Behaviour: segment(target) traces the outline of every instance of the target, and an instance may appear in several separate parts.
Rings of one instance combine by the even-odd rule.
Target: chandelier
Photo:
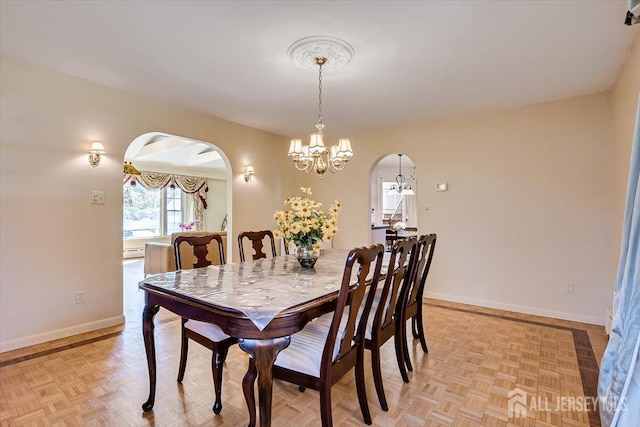
[[[327,148],[324,144],[324,127],[322,111],[322,76],[323,66],[332,69],[339,69],[348,63],[353,55],[353,48],[347,43],[337,38],[313,36],[302,39],[291,45],[288,52],[290,57],[299,67],[308,69],[310,64],[317,66],[319,71],[318,84],[319,91],[318,100],[318,119],[315,132],[310,135],[310,143],[304,146],[301,139],[291,139],[288,155],[293,161],[296,168],[307,173],[314,171],[321,177],[328,170],[333,173],[342,170],[353,155],[350,140],[346,138],[340,138],[337,145],[332,145]]]
[[[406,183],[405,177],[402,173],[401,166],[401,161],[403,154],[399,153],[399,172],[396,178],[396,183],[391,186],[388,193],[394,192],[399,194],[402,196],[411,196],[415,195],[415,193],[409,184]]]

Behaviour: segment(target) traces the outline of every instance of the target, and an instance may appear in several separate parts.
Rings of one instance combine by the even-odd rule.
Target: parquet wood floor
[[[599,426],[597,412],[556,406],[557,398],[595,396],[598,364],[608,340],[602,327],[427,299],[424,308],[429,353],[425,355],[415,341],[410,348],[414,370],[407,385],[403,383],[398,372],[392,340],[382,348],[383,373],[390,411],[380,410],[369,368],[366,383],[374,426]],[[222,414],[212,413],[213,397],[209,351],[196,344],[191,345],[186,375],[182,385],[176,383],[179,354],[180,323],[177,316],[162,309],[156,318],[158,385],[155,409],[150,413],[143,413],[141,406],[148,394],[147,370],[141,331],[142,294],[135,285],[143,277],[141,260],[124,262],[126,325],[0,354],[0,426],[204,426],[244,426],[248,419],[240,384],[247,365],[246,354],[236,347],[230,350],[224,375]],[[273,426],[320,426],[318,393],[312,390],[301,393],[292,385],[276,382],[274,386]],[[352,375],[348,375],[332,388],[334,424],[341,426],[363,426]],[[508,417],[509,392],[517,388],[527,394],[527,405],[537,401],[548,402],[550,407],[529,410],[525,417]]]

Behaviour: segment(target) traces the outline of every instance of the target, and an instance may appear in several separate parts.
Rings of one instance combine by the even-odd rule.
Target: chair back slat
[[[211,234],[199,235],[181,235],[176,237],[174,241],[174,250],[176,269],[179,270],[183,268],[181,260],[180,251],[181,245],[183,242],[192,247],[193,254],[196,259],[192,266],[184,266],[184,268],[196,268],[205,267],[211,265],[212,263],[210,259],[208,259],[209,254],[208,245],[214,240],[217,242],[220,266],[221,265],[225,264],[225,260],[222,237],[218,234],[212,232]]]
[[[264,230],[260,231],[251,231],[243,232],[238,235],[238,243],[240,259],[241,262],[245,262],[245,257],[243,241],[245,239],[250,241],[254,252],[252,255],[252,260],[267,258],[267,254],[263,251],[265,244],[265,239],[267,240],[271,250],[271,256],[275,258],[276,254],[275,241],[272,231],[268,230]]]
[[[358,312],[363,302],[366,292],[367,284],[371,282],[371,289],[368,295],[372,296],[375,292],[380,275],[385,246],[378,244],[367,248],[363,247],[351,250],[347,258],[337,301],[336,307],[323,352],[323,362],[321,368],[327,374],[332,364],[339,363],[340,359],[347,356],[352,350],[361,345],[364,335],[364,330],[371,305],[371,301],[367,301],[362,314],[358,323]],[[349,314],[344,322],[343,315],[348,304]],[[357,263],[357,270],[354,281],[353,274],[353,268]],[[336,345],[339,349],[334,359]]]
[[[417,260],[413,273],[410,288],[407,293],[405,301],[405,305],[408,307],[421,302],[423,296],[426,279],[429,272],[435,248],[436,240],[436,234],[421,235],[419,239],[418,238],[417,249],[415,252],[415,256]]]
[[[399,293],[402,284],[406,284],[411,280],[413,272],[413,264],[416,258],[412,256],[417,247],[417,239],[413,238],[396,241],[393,246],[391,252],[385,280],[380,296],[380,300],[374,318],[372,326],[374,330],[381,330],[393,325]]]

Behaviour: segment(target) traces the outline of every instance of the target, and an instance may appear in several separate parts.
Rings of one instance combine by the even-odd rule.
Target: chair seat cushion
[[[274,365],[295,371],[302,372],[316,378],[320,377],[320,367],[322,354],[329,330],[331,324],[335,313],[331,312],[324,315],[308,323],[303,330],[291,336],[291,344],[278,355]],[[341,340],[341,335],[344,331],[349,314],[349,307],[346,307],[338,329],[338,334],[334,348],[333,360],[336,359],[340,348]],[[382,290],[380,287],[374,296],[373,305],[367,322],[366,333],[366,338],[370,339],[373,320],[373,315],[380,301]],[[361,305],[357,317],[358,323],[364,309],[364,304]]]
[[[205,337],[214,342],[219,342],[231,337],[226,334],[217,326],[213,324],[205,322],[194,320],[189,320],[185,323],[184,327],[196,333]]]
[[[328,333],[328,327],[315,321],[307,324],[303,330],[291,336],[291,342],[289,346],[278,354],[275,365],[286,369],[304,373],[316,378],[320,378],[320,371],[321,359]],[[332,313],[329,313],[329,324],[330,324]],[[337,348],[334,352],[334,359],[337,352]]]

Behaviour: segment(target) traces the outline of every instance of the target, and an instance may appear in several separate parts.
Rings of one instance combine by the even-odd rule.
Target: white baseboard
[[[571,313],[548,310],[533,307],[510,304],[496,302],[478,299],[463,297],[431,292],[426,291],[425,294],[426,297],[448,301],[485,307],[541,316],[573,321],[605,326],[605,317],[589,316]]]
[[[21,348],[45,342],[63,338],[104,328],[120,325],[125,323],[125,316],[123,315],[87,323],[34,335],[6,341],[0,342],[0,352],[4,352]]]

